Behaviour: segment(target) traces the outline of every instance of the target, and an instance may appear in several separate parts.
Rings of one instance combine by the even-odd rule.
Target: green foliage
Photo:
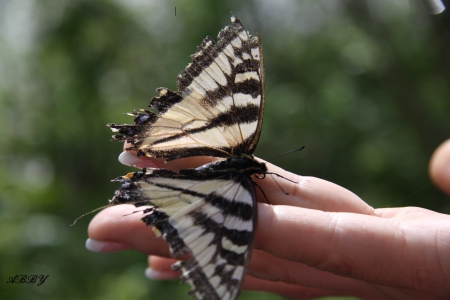
[[[132,169],[116,162],[123,145],[109,142],[110,131],[104,124],[133,121],[124,112],[146,107],[160,85],[176,90],[176,75],[190,62],[188,57],[207,34],[215,38],[219,30],[229,23],[230,10],[239,17],[251,33],[259,32],[263,41],[266,66],[266,108],[262,136],[256,154],[265,159],[304,145],[306,150],[277,159],[274,163],[299,174],[320,177],[337,183],[353,191],[375,207],[394,206],[418,206],[449,213],[448,198],[432,186],[427,174],[427,164],[434,149],[449,136],[450,82],[447,37],[438,28],[448,16],[432,18],[410,2],[408,7],[389,1],[299,1],[271,7],[270,2],[206,1],[77,1],[8,1],[1,4],[0,43],[0,123],[2,130],[0,149],[0,271],[1,278],[0,299],[186,299],[187,286],[175,281],[165,283],[145,279],[146,257],[133,251],[111,254],[92,254],[83,248],[89,216],[72,227],[68,227],[79,215],[106,204],[116,186],[108,181]],[[44,285],[5,284],[8,278],[17,274],[49,274]],[[282,299],[266,293],[244,292],[242,299]]]

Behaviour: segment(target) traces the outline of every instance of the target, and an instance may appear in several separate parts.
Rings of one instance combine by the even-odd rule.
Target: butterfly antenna
[[[254,183],[259,189],[262,193],[264,197],[265,198],[267,203],[270,204],[271,204],[268,199],[264,191],[260,186],[261,185],[259,185],[254,181],[253,181]]]
[[[272,172],[268,172],[265,174],[274,175],[275,175],[292,183],[297,184],[298,184],[298,182],[291,180],[277,173]]]
[[[278,155],[268,160],[269,161],[271,162],[272,161],[275,159],[288,154],[300,151],[306,147],[304,146],[301,147],[297,149],[291,150],[284,153]]]
[[[144,209],[142,210],[137,210],[124,215],[122,216],[128,216],[139,212],[143,212],[146,210]]]
[[[278,182],[273,176],[275,174],[268,174],[270,175],[272,179],[283,193],[286,195],[289,195],[289,193],[282,188]]]
[[[87,215],[91,214],[92,213],[96,212],[100,210],[111,206],[111,204],[109,204],[104,206],[103,206],[95,209],[82,215],[74,220],[74,222],[69,226],[72,226],[76,224],[76,222]]]

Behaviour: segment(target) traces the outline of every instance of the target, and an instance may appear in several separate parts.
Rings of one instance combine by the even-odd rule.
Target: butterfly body
[[[165,169],[149,168],[120,177],[114,180],[123,184],[110,202],[111,206],[126,203],[145,207],[143,221],[149,226],[156,228],[168,243],[173,257],[189,256],[174,265],[174,269],[182,271],[181,279],[191,285],[190,295],[198,299],[218,299],[233,300],[237,298],[248,267],[254,240],[257,215],[257,203],[253,175],[264,177],[267,171],[266,165],[252,157],[261,132],[264,106],[264,82],[263,55],[260,37],[249,35],[238,18],[232,16],[232,25],[220,30],[217,43],[207,36],[192,57],[192,61],[178,77],[178,91],[174,92],[166,88],[157,88],[160,96],[152,99],[149,110],[133,111],[134,124],[108,124],[118,134],[113,137],[118,141],[126,141],[130,146],[125,150],[137,152],[137,156],[164,157],[167,161],[189,156],[214,156],[220,160],[195,168],[176,171]]]

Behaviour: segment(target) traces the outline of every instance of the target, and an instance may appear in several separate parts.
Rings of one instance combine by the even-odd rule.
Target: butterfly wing
[[[131,173],[115,180],[124,183],[116,193],[110,204],[130,203],[137,206],[152,205],[153,207],[145,209],[146,214],[142,219],[147,225],[155,227],[162,233],[162,237],[169,243],[172,256],[176,257],[188,253],[189,259],[175,263],[174,268],[182,271],[182,279],[191,285],[192,289],[189,294],[197,299],[236,299],[239,294],[241,284],[245,275],[252,248],[256,221],[256,199],[253,183],[248,175],[242,172],[223,169],[223,161],[206,165],[196,169],[186,169],[177,172],[163,169],[147,169],[142,172]]]
[[[264,83],[263,56],[260,38],[250,35],[245,29],[240,20],[232,16],[232,26],[228,26],[219,32],[217,44],[209,37],[205,38],[195,54],[191,55],[192,61],[178,77],[178,92],[173,92],[166,88],[159,88],[160,97],[152,99],[149,107],[158,111],[142,110],[130,114],[135,117],[134,124],[130,125],[109,124],[112,130],[120,133],[114,136],[115,140],[129,142],[132,146],[126,150],[135,151],[141,156],[162,157],[171,160],[182,157],[203,155],[221,157],[253,153],[260,135],[264,104]]]

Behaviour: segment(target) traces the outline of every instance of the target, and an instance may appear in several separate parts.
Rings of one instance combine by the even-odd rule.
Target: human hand
[[[269,176],[262,180],[255,179],[265,192],[271,204],[266,204],[265,198],[259,194],[258,221],[254,250],[243,289],[268,291],[292,298],[310,298],[335,295],[351,295],[367,299],[450,299],[450,216],[416,207],[373,209],[351,192],[332,183],[317,178],[294,175],[267,163],[269,170],[299,183],[294,184],[284,180],[277,181],[290,195],[285,195]],[[95,240],[88,242],[88,247],[99,252],[115,251],[133,248],[149,255],[150,277],[162,279],[178,278],[179,274],[169,269],[174,260],[170,258],[167,244],[161,239],[155,239],[153,233],[140,220],[141,214],[124,215],[136,210],[133,205],[120,205],[103,210],[93,219],[89,227],[89,237]],[[450,141],[446,141],[435,153],[430,164],[430,172],[434,182],[446,192],[450,194]],[[145,167],[184,168],[207,162],[202,158],[181,159],[164,165],[160,160],[135,157],[128,153],[122,156],[123,163]]]

